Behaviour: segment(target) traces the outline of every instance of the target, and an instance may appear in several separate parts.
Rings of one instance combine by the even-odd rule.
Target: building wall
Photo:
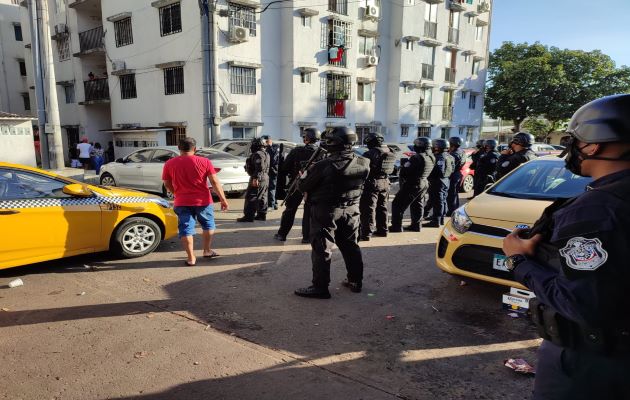
[[[30,107],[26,108],[23,100],[22,93],[28,93],[27,78],[21,75],[18,60],[22,60],[26,62],[24,52],[24,46],[27,42],[26,37],[29,25],[20,23],[20,7],[9,0],[0,0],[0,110],[2,111],[24,115],[31,115],[34,110],[34,102],[32,98],[30,100]],[[23,37],[22,41],[17,41],[14,29],[14,24],[20,24],[22,29]]]
[[[0,119],[0,154],[0,161],[26,165],[37,167],[36,160],[33,134],[32,131],[32,121],[23,119],[17,120]]]

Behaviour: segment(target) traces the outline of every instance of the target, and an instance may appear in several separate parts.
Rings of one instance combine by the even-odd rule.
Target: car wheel
[[[153,221],[147,218],[141,217],[133,217],[124,221],[116,230],[113,239],[113,249],[117,254],[126,258],[132,258],[144,256],[154,251],[160,243],[162,235],[160,227]]]
[[[164,185],[162,187],[162,196],[167,199],[172,201],[173,199],[174,201],[174,194],[168,191]]]
[[[100,178],[100,185],[105,186],[116,186],[116,182],[114,178],[111,174],[107,173],[104,173]]]
[[[467,175],[464,180],[461,188],[461,192],[466,193],[472,191],[474,187],[474,179],[472,175]]]

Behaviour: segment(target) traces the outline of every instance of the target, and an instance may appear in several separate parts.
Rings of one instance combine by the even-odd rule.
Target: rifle
[[[300,170],[297,176],[294,177],[293,181],[289,187],[287,191],[284,199],[281,204],[281,208],[285,204],[286,200],[297,190],[298,181],[303,172],[307,170],[311,165],[317,161],[321,153],[326,151],[321,147],[317,147],[317,148],[308,160],[304,166]]]

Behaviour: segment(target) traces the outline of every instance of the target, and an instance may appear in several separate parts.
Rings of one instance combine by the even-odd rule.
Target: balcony
[[[103,39],[104,35],[102,26],[95,28],[79,33],[80,52],[73,55],[75,56],[79,56],[91,54],[105,51],[103,43]]]
[[[338,99],[327,99],[327,118],[345,118],[346,104],[346,100]]]
[[[459,44],[459,29],[453,27],[449,27],[448,34],[448,43],[455,44],[455,45]]]
[[[431,64],[428,64],[422,63],[422,79],[434,80],[434,74],[435,66]]]
[[[421,105],[419,108],[419,121],[430,121],[431,119],[431,106],[429,105]]]
[[[458,12],[464,11],[466,10],[465,1],[466,0],[450,0],[450,10]]]
[[[100,9],[100,4],[101,0],[70,0],[68,4],[69,9],[70,8],[79,9],[85,9],[85,10],[97,8]]]
[[[85,101],[78,103],[82,105],[100,104],[109,103],[110,99],[108,82],[108,78],[102,78],[100,79],[96,79],[85,81],[84,82]]]
[[[347,50],[343,48],[342,58],[338,61],[332,61],[333,57],[332,59],[330,53],[330,49],[329,47],[328,54],[329,54],[328,59],[328,65],[337,67],[346,68],[347,68]],[[333,48],[337,48],[335,47],[330,47]]]
[[[445,68],[445,82],[454,83],[455,83],[456,77],[456,69],[454,68],[447,68],[449,67]]]
[[[453,116],[453,106],[448,105],[444,105],[443,107],[442,105],[442,119],[447,121],[451,121]]]
[[[490,10],[490,4],[487,2],[483,2],[477,6],[477,11],[479,14],[483,13],[491,11]]]
[[[437,38],[437,22],[433,22],[427,21],[425,19],[424,26],[424,37],[435,39]]]

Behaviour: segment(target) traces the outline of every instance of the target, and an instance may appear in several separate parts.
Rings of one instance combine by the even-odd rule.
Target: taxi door
[[[63,193],[63,188],[69,182],[30,170],[14,168],[0,168],[0,269],[79,254],[92,252],[98,245],[101,233],[101,212],[98,197],[73,197]]]

